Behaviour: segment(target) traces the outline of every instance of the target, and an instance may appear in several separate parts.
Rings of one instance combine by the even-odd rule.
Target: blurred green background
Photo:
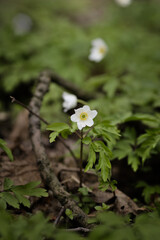
[[[24,103],[28,103],[33,91],[37,76],[45,69],[51,69],[64,78],[73,83],[80,88],[92,93],[99,92],[99,97],[89,103],[94,108],[98,110],[100,119],[107,118],[114,120],[121,116],[131,113],[148,113],[152,114],[159,111],[160,103],[160,66],[160,37],[159,33],[160,29],[160,16],[159,12],[160,2],[157,0],[133,0],[131,4],[126,7],[122,7],[113,0],[68,0],[64,1],[60,0],[1,0],[0,17],[0,111],[7,111],[16,112],[20,106],[11,105],[9,96],[12,95]],[[64,89],[55,84],[51,84],[50,91],[45,98],[41,113],[49,121],[62,121],[67,116],[63,113],[61,105],[62,104],[61,95]],[[107,43],[109,50],[105,58],[99,63],[95,63],[88,60],[88,57],[91,46],[91,41],[96,38],[102,38]]]

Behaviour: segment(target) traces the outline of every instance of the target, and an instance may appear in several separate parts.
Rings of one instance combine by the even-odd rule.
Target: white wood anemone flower
[[[63,100],[64,100],[62,105],[64,109],[64,112],[66,112],[71,109],[76,107],[77,105],[77,98],[74,94],[66,93],[68,92],[63,92],[62,96]]]
[[[28,15],[24,13],[18,13],[12,20],[12,24],[14,32],[17,35],[24,35],[30,32],[32,28],[33,23],[31,17]]]
[[[97,115],[97,111],[95,110],[90,110],[90,107],[87,105],[86,105],[81,108],[75,110],[75,115],[74,113],[71,117],[71,121],[76,122],[79,130],[81,130],[86,126],[90,127],[93,126],[94,122],[93,120],[96,116]]]
[[[120,6],[125,7],[129,6],[131,4],[132,0],[115,0]]]
[[[108,46],[107,45],[104,41],[103,39],[99,38],[92,40],[91,44],[92,46],[91,50],[90,51],[89,60],[97,62],[99,62],[103,59],[106,54],[108,50]]]

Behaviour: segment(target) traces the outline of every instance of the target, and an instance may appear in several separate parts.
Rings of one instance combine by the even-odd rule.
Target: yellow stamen
[[[83,112],[80,114],[80,118],[82,121],[87,120],[88,116],[89,115],[85,112]]]
[[[106,52],[106,48],[104,47],[100,47],[99,50],[100,53],[103,54]]]

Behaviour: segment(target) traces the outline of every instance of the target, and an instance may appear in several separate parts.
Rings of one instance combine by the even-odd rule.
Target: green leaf
[[[91,143],[91,141],[92,141],[90,137],[87,137],[83,138],[82,142],[87,145]]]
[[[111,81],[109,81],[104,85],[103,89],[106,93],[107,92],[109,98],[112,98],[114,96],[119,84],[119,82],[117,78],[112,77],[110,80]]]
[[[103,210],[101,206],[95,206],[94,208],[98,211],[99,211]]]
[[[149,185],[145,182],[144,181],[140,181],[140,183],[139,181],[136,187],[139,188],[143,188],[142,195],[143,196],[146,203],[149,204],[151,200],[151,196],[156,193],[159,194],[160,194],[160,186],[158,185],[152,185],[154,186]]]
[[[29,200],[21,194],[16,191],[16,189],[13,189],[13,191],[20,204],[23,204],[24,206],[29,208],[30,206],[31,205]]]
[[[128,160],[128,164],[131,165],[132,168],[135,173],[138,169],[139,164],[140,166],[140,161],[138,156],[136,156],[136,155],[133,151],[130,155],[129,153]]]
[[[4,183],[4,190],[9,190],[13,185],[13,181],[11,179],[7,178],[5,178]]]
[[[83,196],[88,196],[88,189],[85,187],[81,187],[83,188],[79,188],[78,190],[81,194],[82,193]]]
[[[61,131],[61,135],[64,139],[68,138],[69,135],[72,134],[71,130],[70,129],[66,129],[66,130]]]
[[[116,148],[113,152],[113,156],[114,160],[116,158],[120,160],[128,156],[133,151],[132,148],[128,142],[128,140],[121,140],[116,144]]]
[[[104,203],[102,203],[102,206],[95,206],[94,208],[98,211],[103,211],[108,209],[110,207]]]
[[[119,136],[120,136],[119,131],[116,126],[111,124],[110,121],[106,121],[108,120],[104,121],[103,121],[97,124],[94,128],[94,129],[98,130],[102,130],[116,135]]]
[[[111,172],[110,169],[111,171],[111,166],[110,161],[108,157],[105,153],[106,152],[101,151],[99,155],[99,159],[97,167],[96,165],[97,170],[101,170],[101,175],[104,182],[105,182],[110,179]]]
[[[105,152],[105,153],[110,159],[112,157],[112,153],[108,147],[103,143],[105,142],[99,141],[94,141],[92,144],[93,148],[95,152],[101,152],[101,151]]]
[[[49,139],[50,143],[54,142],[56,138],[59,134],[58,132],[53,132],[49,135],[50,141]]]
[[[140,145],[137,151],[140,157],[141,156],[142,158],[142,162],[144,163],[145,160],[150,157],[150,156],[152,152],[160,142],[160,129],[158,128],[156,129],[151,129],[146,131],[146,133],[141,135],[138,139],[138,144]]]
[[[156,117],[152,115],[148,114],[138,113],[136,114],[135,114],[125,119],[125,122],[136,121],[141,121],[147,124],[151,123],[149,122],[157,124],[158,122]]]
[[[14,159],[11,151],[6,145],[6,142],[4,140],[0,139],[0,148],[2,148],[8,156],[11,161],[15,160]]]
[[[16,200],[16,196],[15,198],[11,193],[7,192],[3,192],[1,193],[3,200],[4,200],[11,206],[15,208],[18,208],[19,210],[19,203],[17,199]]]
[[[67,208],[65,211],[65,213],[68,217],[69,218],[72,220],[73,220],[73,215],[72,210],[71,210]]]
[[[112,180],[110,183],[110,186],[113,192],[117,189],[117,185],[116,187],[117,181],[116,180]]]
[[[96,160],[96,154],[92,146],[92,143],[90,146],[88,160],[87,159],[88,162],[86,166],[84,171],[86,172],[87,171],[90,169],[92,169],[94,164],[95,164]]]
[[[41,183],[38,181],[33,181],[35,182],[31,182],[27,184],[23,185],[16,186],[12,187],[12,191],[17,193],[17,194],[30,196],[43,197],[41,196],[46,197],[48,196],[48,194],[45,189],[41,188],[35,188]]]
[[[49,125],[48,125],[46,129],[49,130],[58,132],[58,133],[64,130],[69,129],[70,129],[70,126],[68,124],[64,123],[53,123]]]
[[[0,210],[2,210],[6,209],[7,205],[5,200],[2,198],[1,199],[1,194],[0,197]]]

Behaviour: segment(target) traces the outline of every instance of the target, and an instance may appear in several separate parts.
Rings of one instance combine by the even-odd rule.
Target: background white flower
[[[90,107],[87,105],[83,106],[83,107],[76,110],[75,111],[75,115],[74,113],[71,117],[71,121],[76,122],[77,122],[78,129],[81,130],[86,126],[91,127],[94,123],[93,118],[95,118],[97,114],[97,111],[95,110],[90,110]]]
[[[131,4],[132,0],[115,0],[120,6],[125,7],[126,7]]]
[[[32,19],[26,14],[22,13],[18,13],[12,20],[13,29],[16,35],[22,35],[26,34],[31,30],[32,26],[33,22],[32,24]]]
[[[75,107],[76,107],[77,103],[77,98],[74,94],[70,94],[66,92],[63,92],[62,96],[63,100],[64,100],[62,105],[64,109],[64,112],[66,112],[71,109]]]
[[[95,39],[91,42],[92,46],[91,50],[90,51],[89,60],[97,62],[99,62],[103,59],[106,54],[108,50],[108,47],[106,43],[100,38],[96,38],[98,39]]]

